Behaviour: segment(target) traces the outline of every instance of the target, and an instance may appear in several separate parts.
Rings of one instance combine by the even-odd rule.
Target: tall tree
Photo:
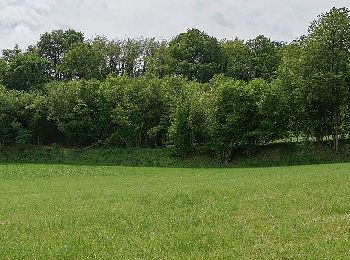
[[[217,39],[208,35],[207,34],[196,29],[189,29],[186,33],[182,33],[174,38],[169,44],[168,50],[169,54],[172,59],[171,68],[171,73],[177,75],[182,75],[192,80],[196,80],[203,83],[208,81],[216,74],[222,73],[224,70],[224,65],[223,52]]]
[[[2,57],[5,61],[9,62],[13,61],[16,56],[22,52],[19,48],[18,44],[17,43],[13,49],[4,49],[2,52]]]
[[[152,55],[147,56],[146,61],[146,70],[148,73],[153,74],[161,78],[171,74],[171,64],[173,64],[174,60],[170,56],[167,50],[168,44],[166,41],[163,41],[158,44],[157,48],[152,54]]]
[[[105,68],[105,64],[102,56],[100,52],[95,50],[92,46],[86,43],[76,43],[72,48],[64,57],[61,66],[59,67],[65,78],[72,79],[84,79],[101,78],[103,69]]]
[[[248,71],[250,79],[257,78],[262,78],[266,80],[271,80],[275,75],[278,68],[280,62],[280,58],[279,51],[282,44],[278,42],[274,42],[262,35],[260,35],[254,39],[247,42],[246,44],[248,48],[250,56],[248,62]]]
[[[250,80],[249,65],[250,54],[248,46],[242,40],[237,39],[223,42],[222,45],[224,52],[226,61],[226,65],[225,74],[226,76],[234,78],[238,80],[242,80],[246,81]]]
[[[103,57],[105,66],[103,72],[104,76],[111,74],[117,76],[121,74],[122,49],[122,46],[120,41],[116,40],[108,40],[107,38],[100,36],[98,36],[93,39],[90,43],[94,51],[101,53],[99,54]]]
[[[281,63],[277,72],[278,78],[277,80],[281,88],[281,98],[283,101],[283,105],[285,109],[285,115],[288,121],[287,124],[287,128],[292,135],[298,139],[302,134],[312,135],[315,133],[310,129],[314,129],[315,124],[309,124],[308,121],[310,118],[306,112],[306,103],[302,95],[302,90],[305,83],[301,72],[302,68],[302,61],[301,56],[303,51],[303,47],[300,40],[297,40],[283,47],[281,51]]]
[[[64,30],[53,30],[55,31],[44,33],[46,34],[41,35],[40,39],[37,45],[38,52],[40,56],[47,59],[50,63],[50,69],[49,73],[54,79],[58,79],[63,78],[59,71],[58,67],[61,63],[64,56],[73,46],[73,45],[77,43],[81,43],[84,41],[84,37],[83,33],[72,30],[62,31]]]
[[[320,16],[319,19],[313,22],[309,29],[309,33],[303,42],[304,46],[302,57],[303,75],[305,79],[304,92],[305,96],[305,100],[309,106],[309,111],[314,115],[318,115],[317,122],[325,121],[327,125],[331,126],[335,150],[338,151],[342,108],[347,105],[349,94],[349,81],[350,75],[349,71],[350,57],[350,19],[349,10],[345,8],[333,8],[328,12]]]
[[[143,40],[137,39],[132,39],[128,38],[128,39],[123,41],[122,58],[122,68],[123,74],[134,77],[134,76],[138,76],[140,71],[142,67],[142,59],[140,59],[142,55],[143,49]]]

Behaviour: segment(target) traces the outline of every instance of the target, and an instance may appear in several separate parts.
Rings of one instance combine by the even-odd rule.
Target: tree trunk
[[[335,119],[334,126],[334,147],[336,152],[338,153],[339,149],[339,114],[337,110],[336,109],[334,116],[334,121]]]

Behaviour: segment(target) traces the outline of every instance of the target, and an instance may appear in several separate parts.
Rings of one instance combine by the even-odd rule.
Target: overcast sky
[[[329,10],[332,6],[341,7],[350,7],[350,0],[200,0],[0,0],[0,49],[11,48],[17,43],[22,47],[35,43],[43,32],[55,29],[65,29],[72,28],[84,32],[87,39],[98,34],[113,38],[138,37],[142,36],[169,39],[187,28],[198,28],[220,39],[238,37],[244,39],[250,39],[262,33],[274,40],[290,41],[307,32],[307,28],[312,20],[316,19],[318,15]]]

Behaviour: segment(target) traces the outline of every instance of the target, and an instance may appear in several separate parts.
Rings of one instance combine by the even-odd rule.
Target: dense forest
[[[35,45],[22,50],[17,46],[3,51],[0,61],[0,147],[12,144],[33,144],[44,145],[56,143],[74,147],[172,147],[177,154],[182,156],[202,150],[208,151],[229,159],[234,151],[286,140],[312,140],[316,142],[329,141],[337,152],[341,140],[346,140],[350,133],[350,14],[347,8],[334,8],[311,23],[307,34],[290,43],[276,42],[262,35],[247,41],[236,38],[232,40],[219,40],[197,29],[191,29],[174,37],[171,41],[161,41],[146,38],[138,39],[110,40],[104,37],[85,39],[83,33],[72,30],[57,30],[43,34]]]

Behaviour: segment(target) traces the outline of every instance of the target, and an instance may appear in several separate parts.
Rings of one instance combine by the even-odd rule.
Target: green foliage
[[[234,79],[248,81],[250,78],[250,68],[249,64],[250,54],[248,46],[242,41],[238,39],[231,41],[226,41],[222,43],[222,48],[223,48],[226,60],[226,64],[225,75]]]
[[[307,117],[305,110],[304,104],[302,97],[300,87],[303,83],[304,79],[301,76],[301,57],[302,47],[299,42],[292,42],[294,43],[284,46],[281,52],[281,64],[278,70],[278,81],[280,85],[281,91],[281,100],[285,111],[284,115],[287,120],[287,128],[290,134],[297,137],[306,132],[308,124],[306,123]]]
[[[262,78],[266,80],[270,80],[276,76],[275,74],[278,68],[280,62],[280,58],[279,51],[282,44],[278,42],[274,42],[264,36],[260,35],[254,39],[247,42],[246,44],[250,55],[248,63],[249,69],[249,78],[251,79],[258,78]]]
[[[0,84],[4,84],[6,82],[4,82],[6,79],[6,75],[8,67],[8,63],[3,59],[0,58]]]
[[[22,52],[19,48],[20,47],[16,44],[13,49],[6,49],[2,50],[2,57],[6,62],[10,62],[13,61],[13,60],[16,56]]]
[[[350,17],[349,10],[344,8],[340,9],[333,8],[331,11],[323,15],[310,26],[309,34],[304,43],[303,62],[303,75],[305,79],[305,86],[303,93],[306,97],[307,103],[313,122],[318,121],[318,125],[323,121],[322,128],[325,131],[319,132],[315,129],[315,135],[323,136],[331,134],[337,139],[340,133],[340,127],[341,121],[340,114],[340,110],[343,105],[347,104],[349,95],[349,75],[348,65],[350,62]]]
[[[15,56],[8,66],[5,75],[4,84],[10,88],[20,90],[27,90],[39,87],[49,81],[46,72],[47,72],[48,64],[46,60],[40,57],[35,53],[27,53],[25,54],[19,54]]]
[[[85,40],[82,33],[71,30],[65,31],[59,30],[44,34],[36,45],[23,52],[16,45],[14,49],[4,50],[0,63],[0,82],[8,88],[27,91],[21,92],[1,89],[1,134],[2,143],[40,144],[56,142],[79,147],[103,146],[110,147],[171,147],[174,153],[182,157],[197,153],[215,153],[229,161],[237,151],[253,151],[262,145],[278,142],[306,140],[321,142],[332,140],[335,150],[339,150],[339,139],[347,139],[350,132],[350,93],[349,89],[350,75],[350,15],[346,8],[334,8],[311,24],[308,34],[289,44],[273,41],[264,36],[259,36],[252,40],[242,41],[237,38],[220,42],[216,39],[197,29],[191,29],[178,35],[169,43],[148,38],[113,40],[98,36],[91,40]]]
[[[84,43],[78,43],[73,45],[71,49],[67,52],[62,61],[62,64],[58,67],[66,79],[88,79],[97,78],[101,77],[101,74],[105,68],[104,59],[100,52],[96,51],[91,45]]]
[[[56,140],[55,138],[58,134],[55,126],[48,117],[48,105],[46,96],[36,93],[28,93],[11,90],[7,90],[3,87],[0,87],[0,145],[17,143],[24,144],[46,144]]]
[[[169,126],[170,104],[168,94],[162,84],[162,81],[153,77],[141,77],[134,79],[123,77],[118,79],[109,78],[103,91],[104,99],[107,104],[109,104],[111,110],[106,114],[111,116],[113,125],[111,129],[115,129],[111,135],[107,140],[108,144],[128,146],[135,146],[139,147],[148,146],[152,147],[161,146],[165,144],[167,136],[167,130]]]
[[[140,64],[138,64],[138,62],[137,58],[141,56],[142,50],[142,42],[134,39],[128,39],[122,44],[124,44],[123,63],[123,70],[125,75],[132,76],[136,76],[138,72]]]
[[[17,123],[16,116],[17,108],[16,110],[17,103],[16,94],[12,91],[7,91],[4,87],[0,86],[0,146],[14,141],[16,134],[16,133],[14,129],[14,125]]]
[[[45,34],[41,35],[39,42],[37,43],[37,47],[39,55],[49,61],[50,67],[49,73],[52,78],[57,79],[63,78],[58,68],[61,63],[64,56],[72,47],[74,45],[78,43],[82,43],[84,40],[84,35],[80,32],[72,30],[62,31],[64,30],[53,30],[55,31],[45,33]]]
[[[41,93],[32,93],[21,94],[19,97],[19,102],[23,107],[20,114],[22,122],[31,135],[31,137],[27,143],[33,143],[38,145],[49,144],[58,140],[60,136],[57,127],[54,122],[50,117],[49,110],[49,101],[47,97]]]
[[[276,140],[282,139],[288,136],[288,116],[285,115],[287,110],[283,99],[281,85],[280,81],[274,81],[270,83],[262,79],[255,79],[250,82],[247,87],[251,91],[254,98],[257,103],[257,128],[255,133],[257,142],[260,144],[267,144]]]
[[[165,77],[172,74],[171,69],[172,65],[174,62],[174,60],[170,55],[167,48],[167,42],[163,41],[164,42],[160,42],[158,47],[152,54],[152,55],[147,57],[146,62],[146,71],[147,73],[155,75],[161,78]]]
[[[184,157],[192,153],[197,146],[204,145],[206,140],[206,122],[207,124],[206,115],[206,107],[204,106],[202,86],[195,83],[190,84],[185,84],[179,93],[180,95],[172,112],[172,124],[169,130],[169,140],[173,147],[175,153],[180,156]]]
[[[234,149],[256,145],[258,141],[257,139],[256,132],[258,129],[258,105],[256,97],[252,91],[247,86],[244,82],[227,79],[220,77],[216,77],[211,83],[215,90],[215,105],[213,106],[211,131],[213,138],[213,143],[216,150],[225,158],[230,158]]]
[[[169,44],[168,52],[172,60],[171,69],[171,73],[184,76],[191,80],[196,80],[203,83],[208,81],[216,74],[223,73],[223,53],[219,43],[216,38],[210,36],[196,29],[192,29],[179,35],[172,40]]]
[[[226,66],[225,75],[239,80],[249,81],[256,78],[262,78],[266,80],[272,80],[276,75],[280,62],[280,49],[282,44],[278,42],[274,42],[264,36],[259,36],[254,39],[246,42],[246,43],[238,39],[231,41],[226,41],[221,44],[224,51],[226,60]]]
[[[96,36],[90,43],[95,53],[99,53],[103,61],[100,65],[102,70],[100,72],[102,77],[106,77],[108,75],[114,75],[116,76],[121,74],[122,67],[121,69],[122,53],[122,45],[120,41],[111,40],[111,41],[104,37]]]
[[[166,142],[167,132],[170,123],[170,97],[158,78],[150,77],[140,77],[136,79],[123,76],[117,78],[109,77],[106,82],[100,82],[95,80],[87,81],[75,81],[67,83],[56,83],[47,86],[48,96],[50,107],[50,117],[54,119],[57,125],[64,135],[67,143],[71,145],[87,146],[95,144],[111,146],[125,146],[140,147],[145,146],[149,147],[160,146],[164,146]]]
[[[347,107],[349,103],[349,73],[350,53],[349,49],[350,41],[350,18],[349,11],[344,8],[338,9],[334,8],[329,12],[320,16],[318,20],[312,23],[309,30],[309,34],[290,46],[286,47],[283,51],[282,65],[279,71],[279,75],[281,82],[289,108],[291,119],[290,127],[297,135],[301,132],[308,137],[313,137],[320,141],[325,138],[332,136],[334,141],[334,148],[338,151],[339,137],[347,122],[342,117],[347,114]]]
[[[65,138],[65,142],[71,145],[86,146],[90,145],[95,141],[99,134],[97,120],[99,115],[96,113],[98,99],[97,95],[99,87],[99,82],[95,81],[81,81],[82,82],[58,83],[51,84],[47,86],[49,107],[50,112],[49,117],[56,122],[57,127],[63,134]]]

